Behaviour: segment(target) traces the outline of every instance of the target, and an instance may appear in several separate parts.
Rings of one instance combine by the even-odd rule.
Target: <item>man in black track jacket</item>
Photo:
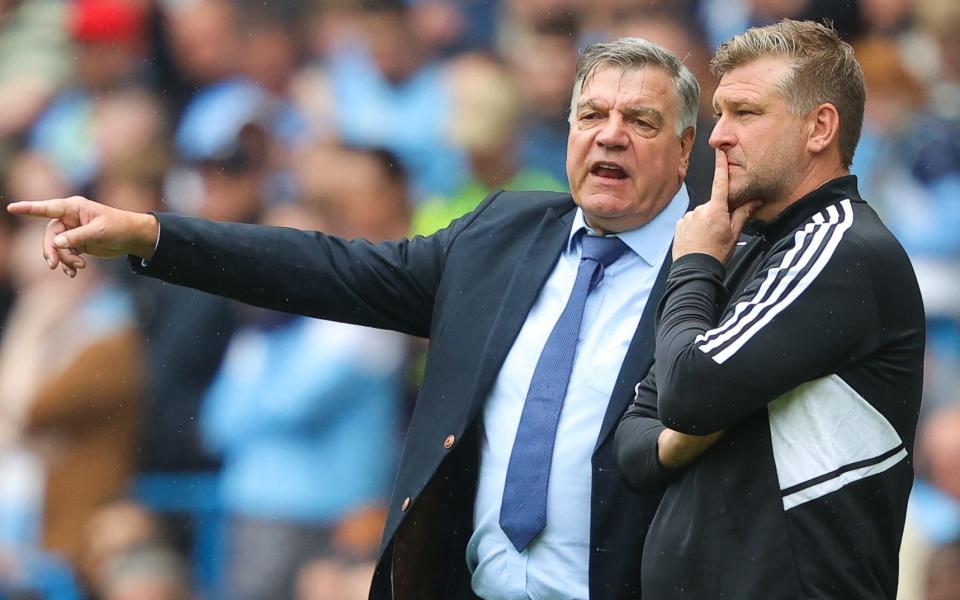
[[[785,21],[769,27],[753,29],[721,46],[711,66],[721,81],[713,100],[718,120],[710,142],[718,151],[713,198],[677,224],[672,265],[658,315],[655,366],[637,387],[635,399],[615,434],[618,465],[627,482],[641,492],[666,491],[648,534],[641,564],[643,597],[658,600],[680,598],[781,599],[812,598],[853,599],[896,598],[899,543],[912,479],[911,457],[921,393],[924,315],[916,279],[904,251],[859,194],[849,168],[860,131],[865,93],[862,74],[849,46],[820,24]],[[739,236],[748,212],[753,220]]]

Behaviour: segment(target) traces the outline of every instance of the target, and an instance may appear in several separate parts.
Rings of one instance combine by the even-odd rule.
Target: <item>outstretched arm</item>
[[[79,197],[9,205],[11,213],[52,219],[43,243],[44,255],[52,269],[60,264],[71,278],[85,265],[84,254],[102,257],[133,256],[149,259],[148,266],[132,260],[132,267],[139,273],[273,310],[386,329],[426,337],[430,333],[434,304],[448,255],[456,240],[499,196],[495,193],[474,210],[431,236],[375,244],[362,240],[347,240],[319,233],[287,228],[216,222],[162,213],[155,215],[116,210]]]
[[[87,266],[83,254],[106,258],[133,255],[148,259],[152,257],[159,233],[158,221],[152,214],[138,213],[116,209],[78,196],[68,198],[26,202],[18,202],[8,205],[7,210],[12,214],[50,219],[43,240],[43,255],[49,267],[54,270],[59,264],[68,276],[75,277],[78,270]]]

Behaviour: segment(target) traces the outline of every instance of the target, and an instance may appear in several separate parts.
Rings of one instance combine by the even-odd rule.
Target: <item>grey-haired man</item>
[[[611,433],[633,395],[633,386],[649,369],[653,352],[653,314],[664,287],[674,226],[690,204],[683,183],[694,134],[699,85],[674,55],[644,40],[628,38],[587,48],[581,58],[572,99],[567,166],[571,194],[532,192],[493,194],[474,211],[432,236],[381,244],[342,240],[320,234],[216,223],[174,216],[124,213],[78,198],[11,205],[11,212],[53,218],[43,245],[48,262],[73,276],[85,265],[82,255],[131,256],[138,272],[271,308],[399,331],[431,338],[431,351],[399,469],[370,598],[619,599],[640,598],[639,563],[645,534],[660,497],[627,492],[616,470]]]

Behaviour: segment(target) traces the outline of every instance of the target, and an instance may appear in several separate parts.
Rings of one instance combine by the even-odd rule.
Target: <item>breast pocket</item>
[[[585,377],[587,386],[594,390],[603,394],[609,398],[623,365],[623,361],[630,339],[617,341],[611,337],[598,342],[590,351],[590,356],[586,362]]]

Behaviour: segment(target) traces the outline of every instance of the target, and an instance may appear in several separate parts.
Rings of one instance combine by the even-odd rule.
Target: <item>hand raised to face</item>
[[[708,254],[725,263],[731,254],[745,223],[750,216],[760,205],[760,201],[749,201],[731,209],[728,202],[729,186],[729,175],[727,159],[723,151],[717,149],[715,172],[711,195],[708,202],[687,213],[676,225],[673,247],[673,260],[689,254],[698,253]]]

